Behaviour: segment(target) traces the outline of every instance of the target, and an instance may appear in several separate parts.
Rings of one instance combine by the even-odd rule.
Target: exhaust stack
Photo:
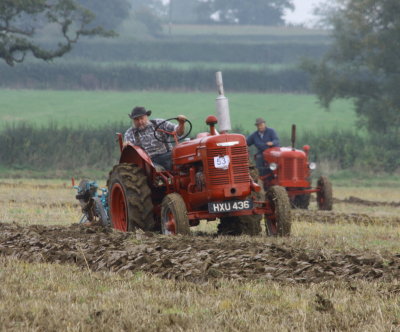
[[[218,120],[219,125],[219,129],[221,133],[224,133],[231,130],[231,123],[230,118],[229,103],[227,98],[225,97],[222,77],[222,73],[217,71],[216,76],[216,81],[218,92],[218,96],[216,99],[216,113]]]
[[[295,150],[296,134],[296,126],[294,123],[292,126],[291,138],[292,148],[293,152]]]

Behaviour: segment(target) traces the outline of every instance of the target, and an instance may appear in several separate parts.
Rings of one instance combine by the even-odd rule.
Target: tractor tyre
[[[266,199],[269,203],[273,212],[269,215],[265,215],[265,223],[267,235],[272,236],[289,236],[291,232],[291,207],[290,203],[286,189],[280,186],[273,186],[268,189],[266,195]]]
[[[292,208],[299,209],[303,209],[307,210],[309,206],[310,202],[310,199],[311,195],[309,194],[304,194],[300,195],[297,195],[295,196],[293,201],[291,202]]]
[[[184,201],[182,197],[177,193],[172,193],[165,196],[163,200],[161,206],[161,230],[162,234],[167,235],[174,235],[178,234],[185,235],[189,235],[190,233],[189,219],[188,219],[186,206]]]
[[[137,228],[147,231],[153,230],[155,225],[153,213],[153,206],[151,198],[151,192],[147,182],[147,177],[141,168],[132,164],[120,164],[115,166],[109,174],[109,178],[107,184],[109,195],[108,199],[110,211],[110,218],[112,227],[122,231],[133,231]]]
[[[321,176],[318,180],[317,184],[317,188],[319,189],[317,192],[317,202],[319,210],[328,210],[328,211],[332,210],[333,204],[333,196],[332,185],[328,178],[327,177]]]

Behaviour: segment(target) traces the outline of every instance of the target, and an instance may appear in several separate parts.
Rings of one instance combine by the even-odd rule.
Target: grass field
[[[305,36],[309,37],[316,36],[327,36],[328,32],[324,30],[301,28],[303,27],[277,26],[231,25],[212,25],[176,24],[171,27],[172,31],[172,35],[203,35],[201,34],[210,35],[214,34],[217,35],[234,36],[253,35],[266,36],[270,35],[281,36]],[[168,32],[168,26],[164,26],[164,31]]]
[[[92,126],[112,122],[124,122],[129,127],[129,120],[127,116],[134,105],[143,105],[154,111],[153,116],[163,118],[174,117],[180,114],[185,114],[194,125],[194,131],[199,131],[205,128],[204,121],[207,115],[215,113],[215,103],[216,93],[155,92],[139,91],[126,92],[96,91],[0,90],[0,128],[8,123],[13,123],[21,121],[43,125],[53,122],[68,126]],[[254,131],[254,119],[261,116],[265,118],[268,125],[278,130],[279,134],[289,133],[291,124],[297,123],[299,135],[304,131],[322,132],[338,128],[343,129],[353,129],[355,125],[355,115],[349,102],[345,101],[335,102],[329,112],[318,105],[316,97],[312,95],[229,93],[229,85],[226,83],[226,93],[230,103],[232,126],[240,126],[248,131]],[[210,85],[215,84],[210,80]]]
[[[135,66],[152,69],[169,68],[179,70],[187,70],[194,69],[203,70],[210,69],[215,71],[229,69],[234,69],[241,70],[245,69],[250,71],[259,70],[276,71],[296,69],[300,66],[296,63],[291,64],[285,63],[242,63],[220,62],[192,61],[193,62],[179,61],[175,62],[169,61],[142,61],[138,62],[130,61],[97,61],[96,64],[102,68],[113,68]],[[55,66],[59,64],[93,65],[93,61],[83,58],[74,60],[58,59],[53,61],[49,66]],[[39,64],[42,62],[30,59],[25,63]]]
[[[329,32],[324,30],[303,28],[298,26],[256,26],[234,25],[219,25],[173,24],[170,26],[164,24],[162,39],[183,40],[187,39],[194,40],[203,40],[223,42],[232,42],[253,43],[251,42],[272,44],[277,41],[316,43],[325,43],[329,42]],[[128,41],[136,39],[140,39],[144,40],[155,39],[155,36],[150,36],[145,27],[132,21],[126,20],[118,29],[119,37],[111,39],[108,41],[119,40]],[[133,30],[137,34],[132,34]]]
[[[369,281],[349,279],[306,284],[256,280],[242,281],[219,279],[212,282],[201,283],[167,280],[142,272],[96,272],[71,265],[27,263],[8,256],[0,258],[0,324],[4,330],[20,331],[33,330],[100,331],[256,331],[334,331],[397,331],[400,326],[400,313],[398,299],[399,281]],[[373,223],[376,217],[398,216],[398,209],[380,206],[366,210],[350,204],[336,204],[335,210],[350,214],[358,210],[371,216],[370,224],[354,224],[339,220],[334,225],[297,220],[293,225],[293,234],[290,238],[278,239],[267,238],[263,235],[252,240],[266,244],[289,245],[310,250],[323,248],[324,256],[339,253],[349,254],[362,251],[364,256],[400,253],[400,224]],[[0,212],[0,222],[15,223],[27,226],[34,224],[67,226],[77,221],[80,213],[74,198],[74,192],[65,181],[10,180],[0,179],[0,201],[3,207]],[[351,187],[335,189],[335,197],[342,199],[351,195],[366,199],[384,201],[400,201],[400,192],[395,189]],[[215,222],[202,225],[203,232],[215,232]],[[30,244],[26,243],[25,250],[29,252]]]

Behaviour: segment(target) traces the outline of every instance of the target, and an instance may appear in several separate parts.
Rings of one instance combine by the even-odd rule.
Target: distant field
[[[171,61],[142,61],[138,62],[132,61],[99,61],[95,64],[103,68],[113,68],[135,66],[153,69],[166,68],[170,68],[178,70],[183,70],[198,69],[202,70],[206,69],[219,70],[235,69],[250,70],[261,70],[278,71],[292,69],[297,69],[300,65],[297,63],[243,63],[221,62],[193,61],[192,62],[186,61],[179,61],[175,62]],[[72,60],[58,59],[49,64],[52,66],[61,64],[62,65],[68,64],[85,65],[89,66],[93,65],[93,61],[86,59],[76,59]],[[25,63],[33,64],[33,65],[42,63],[41,61],[34,59],[30,59]]]
[[[203,25],[181,24],[177,25],[173,24],[171,30],[173,35],[213,35],[211,34],[220,35],[235,35],[239,36],[248,35],[256,35],[263,36],[267,35],[286,36],[324,36],[328,35],[328,32],[323,30],[302,28],[303,27],[273,26],[233,25]],[[168,33],[168,26],[164,26],[164,33]]]
[[[168,39],[175,40],[179,39],[183,40],[194,37],[200,40],[217,40],[221,42],[239,41],[245,43],[271,43],[284,41],[314,43],[329,43],[328,35],[329,37],[329,31],[316,29],[310,29],[292,26],[255,26],[233,25],[219,25],[173,24],[172,26],[166,25],[163,26],[163,35],[162,39]],[[132,21],[127,20],[119,28],[119,39],[130,42],[131,39],[148,40],[154,39],[154,37],[150,36],[144,27]],[[134,36],[132,31],[138,31]]]
[[[215,103],[216,93],[154,92],[139,91],[125,92],[94,91],[0,90],[0,128],[8,124],[23,121],[43,125],[53,122],[68,126],[92,125],[98,125],[111,122],[124,122],[128,127],[129,121],[127,115],[134,105],[143,105],[152,110],[155,117],[165,118],[185,114],[193,122],[195,132],[205,128],[204,121],[206,116],[215,112]],[[337,128],[350,129],[355,126],[355,116],[350,102],[340,101],[334,103],[329,112],[318,105],[316,97],[311,95],[230,93],[227,86],[226,91],[230,103],[232,126],[240,126],[244,129],[250,131],[254,130],[254,119],[261,116],[267,120],[267,124],[281,132],[289,132],[292,123],[296,123],[299,131],[323,131]]]

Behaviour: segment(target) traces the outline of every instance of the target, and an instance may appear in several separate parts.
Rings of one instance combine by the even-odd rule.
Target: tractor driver
[[[129,116],[132,120],[132,127],[125,132],[124,141],[137,145],[143,148],[149,156],[153,162],[162,166],[167,170],[171,170],[172,166],[171,155],[172,146],[171,143],[165,143],[157,140],[154,135],[154,128],[165,120],[161,119],[154,119],[150,120],[151,110],[147,110],[143,107],[138,106],[134,108]],[[176,131],[177,135],[179,136],[183,135],[185,129],[184,125],[186,118],[184,115],[179,115],[177,118],[180,124],[176,125],[170,122],[166,122],[159,128],[161,129],[170,132]]]
[[[267,128],[264,118],[257,118],[255,124],[258,130],[251,134],[247,138],[247,145],[250,146],[254,144],[257,149],[257,153],[255,154],[256,166],[259,172],[260,177],[268,173],[268,169],[263,157],[263,151],[269,148],[274,147],[279,147],[279,139],[276,132],[273,128]]]

